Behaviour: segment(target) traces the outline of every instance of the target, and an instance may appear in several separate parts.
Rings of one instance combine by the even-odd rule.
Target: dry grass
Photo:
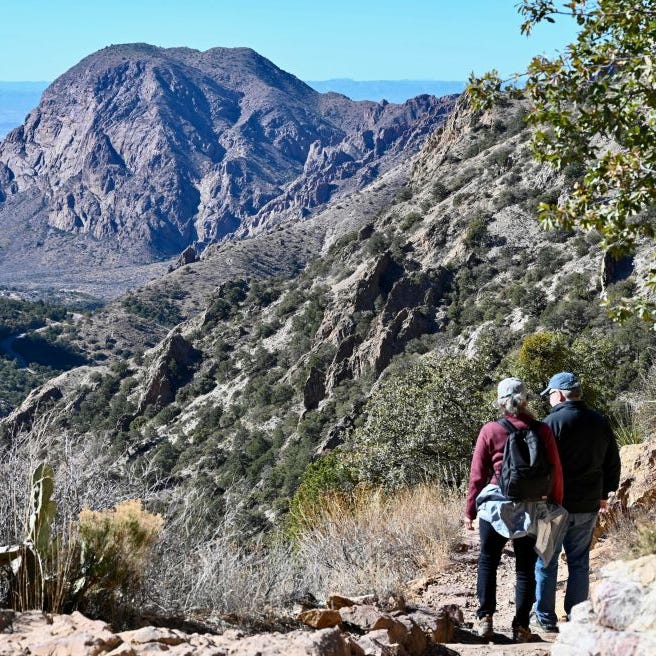
[[[291,542],[281,539],[271,544],[243,544],[238,531],[226,517],[212,541],[199,544],[181,554],[171,550],[175,543],[164,544],[157,572],[153,572],[152,582],[156,585],[155,595],[163,606],[187,612],[212,609],[220,616],[230,615],[243,621],[267,621],[280,616],[283,608],[312,595],[321,601],[334,592],[350,595],[374,593],[380,597],[403,589],[404,583],[418,576],[434,574],[448,560],[449,554],[458,538],[462,498],[435,485],[425,485],[392,494],[379,490],[360,491],[352,497],[326,497],[321,507],[313,510]]]
[[[381,489],[360,491],[352,498],[337,497],[327,498],[322,508],[316,509],[316,516],[297,537],[297,553],[305,568],[309,579],[314,581],[316,592],[322,595],[338,590],[344,594],[376,593],[380,595],[399,590],[405,582],[420,575],[430,575],[437,572],[445,563],[458,537],[462,503],[461,497],[434,484],[426,484],[391,494]]]
[[[656,518],[653,512],[645,509],[638,509],[625,512],[616,512],[608,522],[608,527],[603,542],[609,560],[635,558],[656,553]]]

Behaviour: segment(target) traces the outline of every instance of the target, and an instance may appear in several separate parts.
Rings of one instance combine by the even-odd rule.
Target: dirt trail
[[[514,555],[510,541],[504,550],[497,577],[497,611],[494,617],[495,638],[489,645],[473,634],[472,627],[476,617],[477,601],[475,588],[476,584],[477,561],[479,552],[479,537],[478,530],[470,531],[463,529],[461,544],[451,563],[442,574],[429,580],[427,584],[417,591],[416,600],[421,604],[432,607],[439,607],[445,604],[456,604],[462,608],[464,616],[464,626],[457,637],[458,642],[447,646],[462,656],[476,655],[483,656],[487,654],[497,656],[514,655],[545,656],[551,653],[551,644],[557,635],[548,633],[536,633],[535,642],[527,644],[513,644],[512,639],[512,630],[511,625],[514,614]],[[559,566],[556,612],[559,618],[564,618],[564,587],[567,576],[567,566],[562,560]]]

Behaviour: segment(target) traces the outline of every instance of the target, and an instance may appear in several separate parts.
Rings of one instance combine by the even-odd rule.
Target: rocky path
[[[495,636],[492,642],[486,643],[472,633],[472,627],[476,617],[477,600],[475,587],[479,546],[479,535],[477,530],[469,531],[463,529],[462,540],[457,553],[450,564],[443,573],[436,577],[414,581],[408,602],[416,602],[431,607],[437,607],[447,604],[457,604],[463,611],[464,623],[456,636],[459,641],[445,645],[461,656],[472,654],[497,656],[514,655],[541,656],[551,654],[551,646],[557,634],[535,634],[535,642],[521,645],[513,643],[511,626],[514,613],[514,556],[510,541],[504,551],[498,572],[497,611],[494,617]],[[566,563],[560,563],[556,612],[560,617],[564,616],[563,602],[564,586],[567,576]]]
[[[41,656],[80,655],[136,656],[160,651],[188,656],[436,656],[549,656],[554,634],[536,635],[536,641],[528,644],[513,644],[511,637],[511,623],[514,612],[514,559],[511,546],[504,552],[498,576],[498,611],[495,616],[495,638],[488,644],[472,632],[476,606],[475,587],[478,551],[478,531],[463,531],[461,543],[451,563],[438,577],[412,581],[405,599],[391,599],[386,613],[366,597],[355,601],[334,595],[327,601],[328,608],[308,610],[301,619],[314,629],[299,630],[284,634],[270,633],[249,636],[237,630],[229,630],[220,635],[188,634],[172,629],[145,627],[134,631],[116,632],[104,622],[90,620],[79,614],[52,616],[36,612],[15,614],[10,611],[0,611],[0,656],[32,654]],[[559,588],[563,583],[567,573],[561,570]],[[562,589],[558,599],[562,605]]]

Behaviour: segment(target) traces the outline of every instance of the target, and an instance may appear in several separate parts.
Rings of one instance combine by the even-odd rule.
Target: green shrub
[[[470,248],[483,247],[488,243],[489,237],[489,233],[487,227],[488,222],[490,218],[481,214],[476,214],[471,217],[466,227],[463,239],[464,244]]]
[[[432,196],[435,201],[438,202],[445,200],[450,195],[451,191],[447,185],[440,181],[436,181],[432,187]]]
[[[390,241],[388,237],[382,233],[378,232],[374,232],[367,242],[367,252],[369,256],[373,256],[381,254],[390,247]]]
[[[400,227],[403,231],[407,231],[416,224],[422,221],[423,217],[420,213],[416,212],[411,212],[405,216],[400,225]]]
[[[429,356],[397,375],[390,376],[376,388],[366,406],[364,424],[355,430],[349,441],[349,457],[359,481],[391,488],[400,488],[430,479],[461,478],[467,466],[478,430],[491,413],[484,391],[490,381],[480,362],[460,356]]]
[[[77,582],[77,606],[82,610],[111,620],[116,614],[120,614],[126,604],[133,600],[141,585],[151,551],[163,525],[161,516],[152,514],[142,509],[141,500],[129,500],[120,503],[110,510],[100,511],[82,510],[79,516],[78,529],[81,546],[81,577]]]
[[[133,294],[128,294],[122,299],[121,304],[125,310],[131,314],[135,315],[150,321],[153,321],[165,327],[172,327],[180,323],[184,318],[179,307],[165,296],[161,295],[155,297],[137,296]]]

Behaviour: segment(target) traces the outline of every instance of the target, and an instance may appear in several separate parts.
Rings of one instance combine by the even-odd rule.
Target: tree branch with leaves
[[[501,80],[496,70],[469,80],[468,94],[475,109],[487,109],[503,95],[527,98],[530,104],[526,123],[535,128],[531,144],[534,157],[561,170],[571,164],[584,164],[586,174],[556,203],[539,205],[539,217],[544,226],[599,231],[603,237],[602,246],[613,258],[635,253],[639,244],[649,243],[653,254],[656,235],[656,215],[651,211],[656,203],[656,2],[652,0],[522,0],[517,9],[524,19],[521,32],[529,36],[536,24],[571,18],[581,27],[575,40],[554,58],[534,57],[524,74],[514,77],[514,82]],[[656,304],[652,298],[656,288],[656,258],[642,281],[644,292],[641,298],[623,299],[610,309],[613,316],[620,320],[629,316],[638,316],[656,325]],[[517,81],[525,78],[525,85],[520,88]]]

